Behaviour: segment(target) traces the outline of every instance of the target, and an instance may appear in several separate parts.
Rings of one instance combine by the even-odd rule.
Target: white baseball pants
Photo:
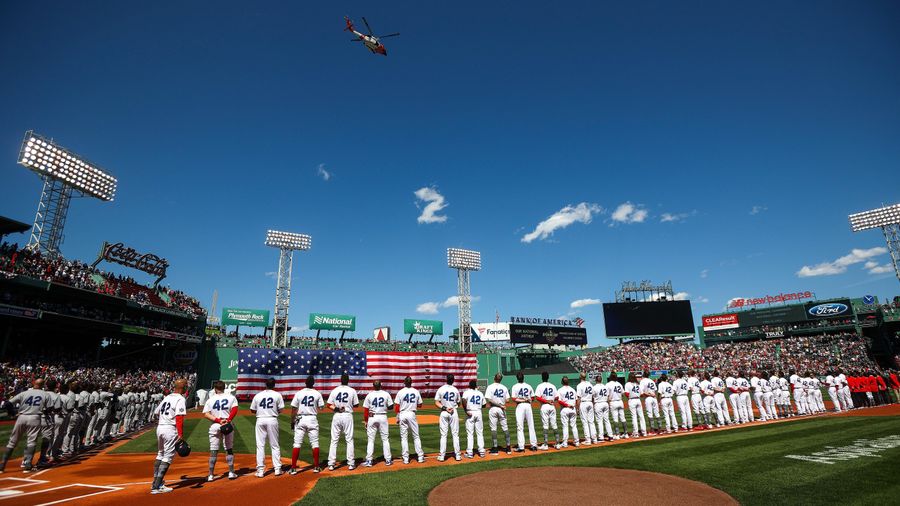
[[[640,398],[631,398],[628,402],[629,410],[631,417],[633,429],[633,434],[636,436],[640,434],[646,435],[646,424],[642,404]]]
[[[595,417],[592,402],[581,402],[579,409],[585,438],[585,442],[589,443],[597,440],[597,431],[595,423]]]
[[[455,408],[451,414],[446,411],[441,412],[439,421],[440,443],[440,456],[444,457],[447,447],[447,435],[449,430],[452,436],[455,455],[460,455],[459,426],[459,415]]]
[[[662,397],[659,402],[661,414],[665,421],[667,432],[678,428],[678,423],[676,418],[673,399],[670,397]]]
[[[348,465],[355,465],[355,450],[353,437],[354,425],[353,417],[351,413],[335,413],[332,419],[331,430],[331,436],[328,460],[328,466],[336,465],[337,459],[337,453],[339,437],[343,434],[346,444],[346,456]]]
[[[605,435],[608,436],[613,436],[613,431],[610,422],[610,407],[608,402],[599,402],[594,404],[594,413],[597,426],[596,433],[596,440],[603,440]]]
[[[404,459],[409,459],[409,452],[408,437],[411,433],[413,440],[414,448],[418,457],[423,457],[424,455],[419,434],[419,427],[415,411],[406,411],[398,414],[397,418],[397,422],[400,431],[401,449],[401,454]]]
[[[681,416],[682,421],[681,426],[686,429],[691,429],[693,425],[693,419],[690,407],[690,401],[687,395],[679,395],[676,399]]]
[[[295,422],[293,448],[300,448],[305,437],[308,438],[311,448],[319,448],[319,424],[316,416],[306,415],[300,415]]]
[[[371,461],[373,457],[376,435],[380,434],[382,442],[384,458],[386,462],[391,462],[391,454],[388,429],[388,420],[386,414],[378,414],[376,415],[370,415],[368,421],[366,429],[367,431],[367,449],[366,460]]]
[[[481,454],[485,453],[483,430],[483,425],[482,412],[480,409],[476,411],[467,412],[467,418],[465,422],[467,438],[467,453],[471,455],[477,440],[477,445],[478,453]],[[555,416],[554,418],[554,427],[555,425]]]
[[[564,444],[568,444],[569,434],[569,429],[571,428],[573,440],[576,444],[579,440],[579,436],[577,426],[577,414],[574,408],[570,407],[563,407],[560,411],[560,416],[562,428],[562,439]]]
[[[279,469],[281,465],[279,438],[279,430],[278,419],[275,417],[268,417],[264,418],[257,418],[255,434],[256,436],[256,462],[258,471],[265,468],[265,446],[267,442],[270,447],[272,464],[275,469]]]
[[[537,440],[534,425],[533,411],[530,403],[524,402],[518,404],[515,411],[516,415],[517,441],[519,449],[524,449],[525,445],[525,425],[527,424],[530,446],[537,446]]]

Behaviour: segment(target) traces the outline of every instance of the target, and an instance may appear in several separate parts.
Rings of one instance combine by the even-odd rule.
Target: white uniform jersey
[[[739,377],[736,382],[737,382],[738,387],[743,391],[749,391],[750,387],[750,383],[747,379],[743,377]]]
[[[576,393],[581,402],[586,402],[593,403],[593,385],[589,381],[585,380],[578,384],[576,389]]]
[[[772,389],[772,390],[776,390],[780,389],[780,382],[778,376],[774,375],[772,375],[769,379],[769,384]]]
[[[43,413],[48,403],[49,396],[47,391],[31,388],[16,395],[10,399],[10,402],[19,406],[18,411],[19,415],[39,415]]]
[[[461,401],[461,397],[457,388],[449,384],[445,384],[439,388],[435,396],[435,398],[443,408],[449,408],[456,409]]]
[[[641,389],[641,393],[646,395],[650,397],[655,397],[657,392],[658,388],[656,384],[652,379],[648,378],[642,378],[639,383]]]
[[[298,415],[317,415],[319,411],[325,405],[324,400],[320,392],[312,388],[304,388],[294,394],[291,404],[292,408],[296,408]]]
[[[410,412],[416,412],[418,408],[423,402],[420,392],[416,389],[411,387],[405,387],[396,394],[394,401],[395,404],[399,405],[399,413]]]
[[[698,377],[692,376],[687,378],[687,383],[691,390],[692,394],[700,394],[701,390],[700,385],[701,381]]]
[[[506,403],[510,397],[510,392],[505,386],[499,383],[494,383],[489,385],[485,392],[486,398],[494,405],[500,407],[505,407]]]
[[[714,391],[713,389],[712,382],[709,380],[703,379],[705,380],[700,381],[698,385],[703,395],[708,396],[714,395]]]
[[[799,378],[799,383],[801,387],[800,389],[801,391],[805,391],[811,389],[811,380],[808,378]]]
[[[770,384],[769,381],[764,378],[759,378],[758,387],[763,393],[768,393],[772,392],[772,389]]]
[[[755,392],[762,391],[761,388],[760,383],[759,385],[760,378],[754,376],[750,378],[750,385]]]
[[[253,398],[251,404],[250,409],[256,412],[256,418],[273,418],[278,416],[280,411],[285,405],[282,395],[276,391],[267,389],[256,394]]]
[[[639,383],[635,382],[627,382],[624,386],[625,392],[629,399],[639,399],[641,394],[641,388]]]
[[[690,388],[688,383],[689,382],[682,378],[677,378],[672,385],[676,396],[683,396],[687,395]],[[699,392],[699,386],[698,388],[698,394]]]
[[[368,409],[370,416],[375,415],[386,415],[389,408],[393,407],[394,403],[390,395],[383,390],[371,391],[363,400],[363,407]]]
[[[609,381],[606,385],[609,391],[609,398],[611,402],[621,401],[624,393],[624,388],[622,384],[617,381]]]
[[[830,375],[827,375],[825,379],[825,383],[828,388],[835,388],[837,387],[837,383],[835,377],[829,374]]]
[[[779,386],[781,390],[788,390],[789,384],[788,380],[784,377],[780,377],[778,380]]]
[[[230,416],[230,412],[233,407],[237,406],[238,402],[234,396],[226,393],[214,393],[213,395],[208,397],[203,407],[202,413],[209,413],[217,419],[226,419]]]
[[[86,391],[81,391],[78,395],[78,404],[79,408],[86,408],[89,402],[90,397],[90,393]],[[108,394],[111,399],[112,394]]]
[[[466,403],[466,412],[474,412],[481,411],[485,404],[485,397],[478,389],[467,389],[462,393],[462,398]]]
[[[557,397],[557,388],[552,384],[548,382],[544,382],[537,385],[535,392],[536,397],[540,397],[547,401],[551,402],[551,403],[555,401]]]
[[[337,408],[337,412],[346,413],[351,413],[354,407],[359,405],[358,395],[355,389],[346,385],[340,385],[331,391],[327,400],[327,404],[331,405]]]
[[[182,416],[186,414],[186,407],[185,398],[180,394],[176,393],[172,393],[162,399],[160,403],[156,408],[155,413],[159,416],[158,425],[169,425],[176,426],[176,416]]]
[[[672,384],[667,381],[661,381],[657,386],[660,396],[664,398],[672,398],[675,394],[675,390]]]
[[[99,404],[100,400],[100,395],[98,391],[92,391],[89,396],[89,404],[91,407],[95,407]],[[162,401],[162,395],[159,399],[155,399],[155,402],[158,403]]]
[[[724,392],[725,388],[726,388],[726,384],[720,377],[716,376],[711,379],[711,384],[714,391],[719,392]]]
[[[847,386],[848,385],[846,377],[843,373],[836,375],[836,380],[841,387]]]
[[[818,377],[814,376],[815,377],[810,378],[810,386],[813,390],[817,390],[821,388],[821,383]]]
[[[560,388],[557,393],[558,398],[564,407],[574,408],[576,401],[576,392],[571,386],[565,385]]]
[[[593,401],[595,404],[598,403],[608,402],[610,397],[608,385],[602,383],[598,383],[593,386]]]
[[[534,396],[534,390],[531,386],[526,383],[518,383],[512,386],[511,393],[513,400],[518,399],[530,402]]]
[[[803,387],[802,380],[798,374],[791,375],[789,380],[791,385],[794,389],[794,391],[802,391]]]
[[[736,393],[733,391],[738,390],[738,387],[737,380],[733,377],[730,376],[725,379],[725,385],[728,391],[728,393]]]

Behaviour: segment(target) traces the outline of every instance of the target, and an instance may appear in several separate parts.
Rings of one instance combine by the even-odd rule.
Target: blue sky
[[[0,156],[5,165],[0,190],[0,215],[31,222],[41,188],[37,177],[14,163],[23,132],[32,128],[111,171],[120,179],[115,203],[79,199],[70,210],[63,251],[67,257],[91,260],[104,240],[121,241],[171,260],[169,282],[210,304],[215,288],[220,306],[271,308],[278,252],[262,245],[267,227],[312,234],[314,249],[296,256],[291,322],[303,326],[310,311],[358,314],[358,337],[385,323],[400,331],[403,318],[432,316],[455,328],[456,308],[445,303],[455,292],[455,273],[446,267],[445,248],[452,246],[482,250],[484,270],[472,275],[475,321],[518,315],[555,317],[575,313],[586,320],[591,344],[605,344],[600,305],[571,306],[577,299],[611,300],[622,280],[669,280],[692,300],[695,316],[721,309],[730,298],[809,289],[820,297],[898,294],[897,279],[885,267],[884,240],[877,231],[851,234],[846,214],[900,201],[900,30],[900,6],[895,2],[707,2],[459,3],[440,5],[406,3],[162,2],[142,6],[90,2],[0,3],[0,50],[5,76],[0,83]],[[385,41],[389,56],[371,55],[342,32],[344,15],[366,16],[377,32],[403,34]],[[440,208],[420,223],[428,202],[417,199],[416,190]]]

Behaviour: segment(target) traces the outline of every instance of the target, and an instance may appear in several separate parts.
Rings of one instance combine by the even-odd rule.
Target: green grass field
[[[900,417],[823,417],[709,433],[702,432],[676,438],[643,440],[627,444],[587,448],[572,452],[545,452],[515,459],[476,459],[467,465],[417,469],[414,464],[392,468],[390,476],[392,486],[385,487],[383,473],[330,478],[325,475],[300,504],[394,503],[399,504],[425,504],[428,491],[449,478],[474,472],[513,467],[549,466],[591,466],[636,469],[670,474],[704,482],[730,494],[743,504],[891,504],[900,493],[900,480],[895,479],[900,467],[900,447],[879,452],[880,457],[867,457],[841,461],[829,465],[785,458],[789,454],[807,454],[851,443],[856,439],[900,435]],[[243,453],[255,453],[254,417],[241,416],[236,419],[235,451]],[[195,450],[204,451],[208,446],[207,431],[209,424],[203,420],[189,420],[186,424],[187,439]],[[151,431],[119,448],[115,452],[156,452],[156,442]],[[425,451],[431,455],[438,450],[439,437],[437,425],[422,425],[421,436]],[[361,414],[357,414],[355,428],[356,457],[359,462],[364,457],[366,440]],[[320,416],[320,444],[325,458],[330,435],[330,414]],[[287,421],[282,419],[280,439],[284,457],[288,456],[293,439]],[[399,455],[399,432],[392,426],[391,438],[394,457]],[[309,459],[309,447],[305,444],[301,458]],[[536,417],[538,438],[542,439],[539,417]],[[461,443],[465,448],[465,431],[461,426]],[[485,426],[486,444],[490,446],[489,431]],[[437,414],[436,410],[425,409],[421,413]],[[379,440],[376,446],[376,457],[381,454]],[[339,458],[344,456],[343,443],[339,448]],[[514,430],[514,416],[510,417],[510,428]]]

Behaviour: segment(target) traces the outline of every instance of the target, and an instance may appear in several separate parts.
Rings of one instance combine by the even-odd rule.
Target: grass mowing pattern
[[[744,505],[803,504],[893,504],[900,493],[900,482],[896,478],[900,465],[900,447],[881,452],[881,458],[860,458],[827,465],[784,458],[788,454],[806,454],[850,443],[857,438],[875,438],[900,433],[900,417],[843,417],[816,419],[664,439],[641,441],[624,445],[591,448],[572,452],[545,452],[534,456],[498,461],[478,461],[473,464],[422,469],[400,467],[401,471],[322,479],[299,504],[425,504],[430,490],[447,479],[470,473],[505,468],[541,466],[582,466],[624,468],[666,473],[703,482],[727,492]],[[625,494],[627,490],[618,489],[610,493]],[[390,479],[390,486],[385,486],[385,479]]]

